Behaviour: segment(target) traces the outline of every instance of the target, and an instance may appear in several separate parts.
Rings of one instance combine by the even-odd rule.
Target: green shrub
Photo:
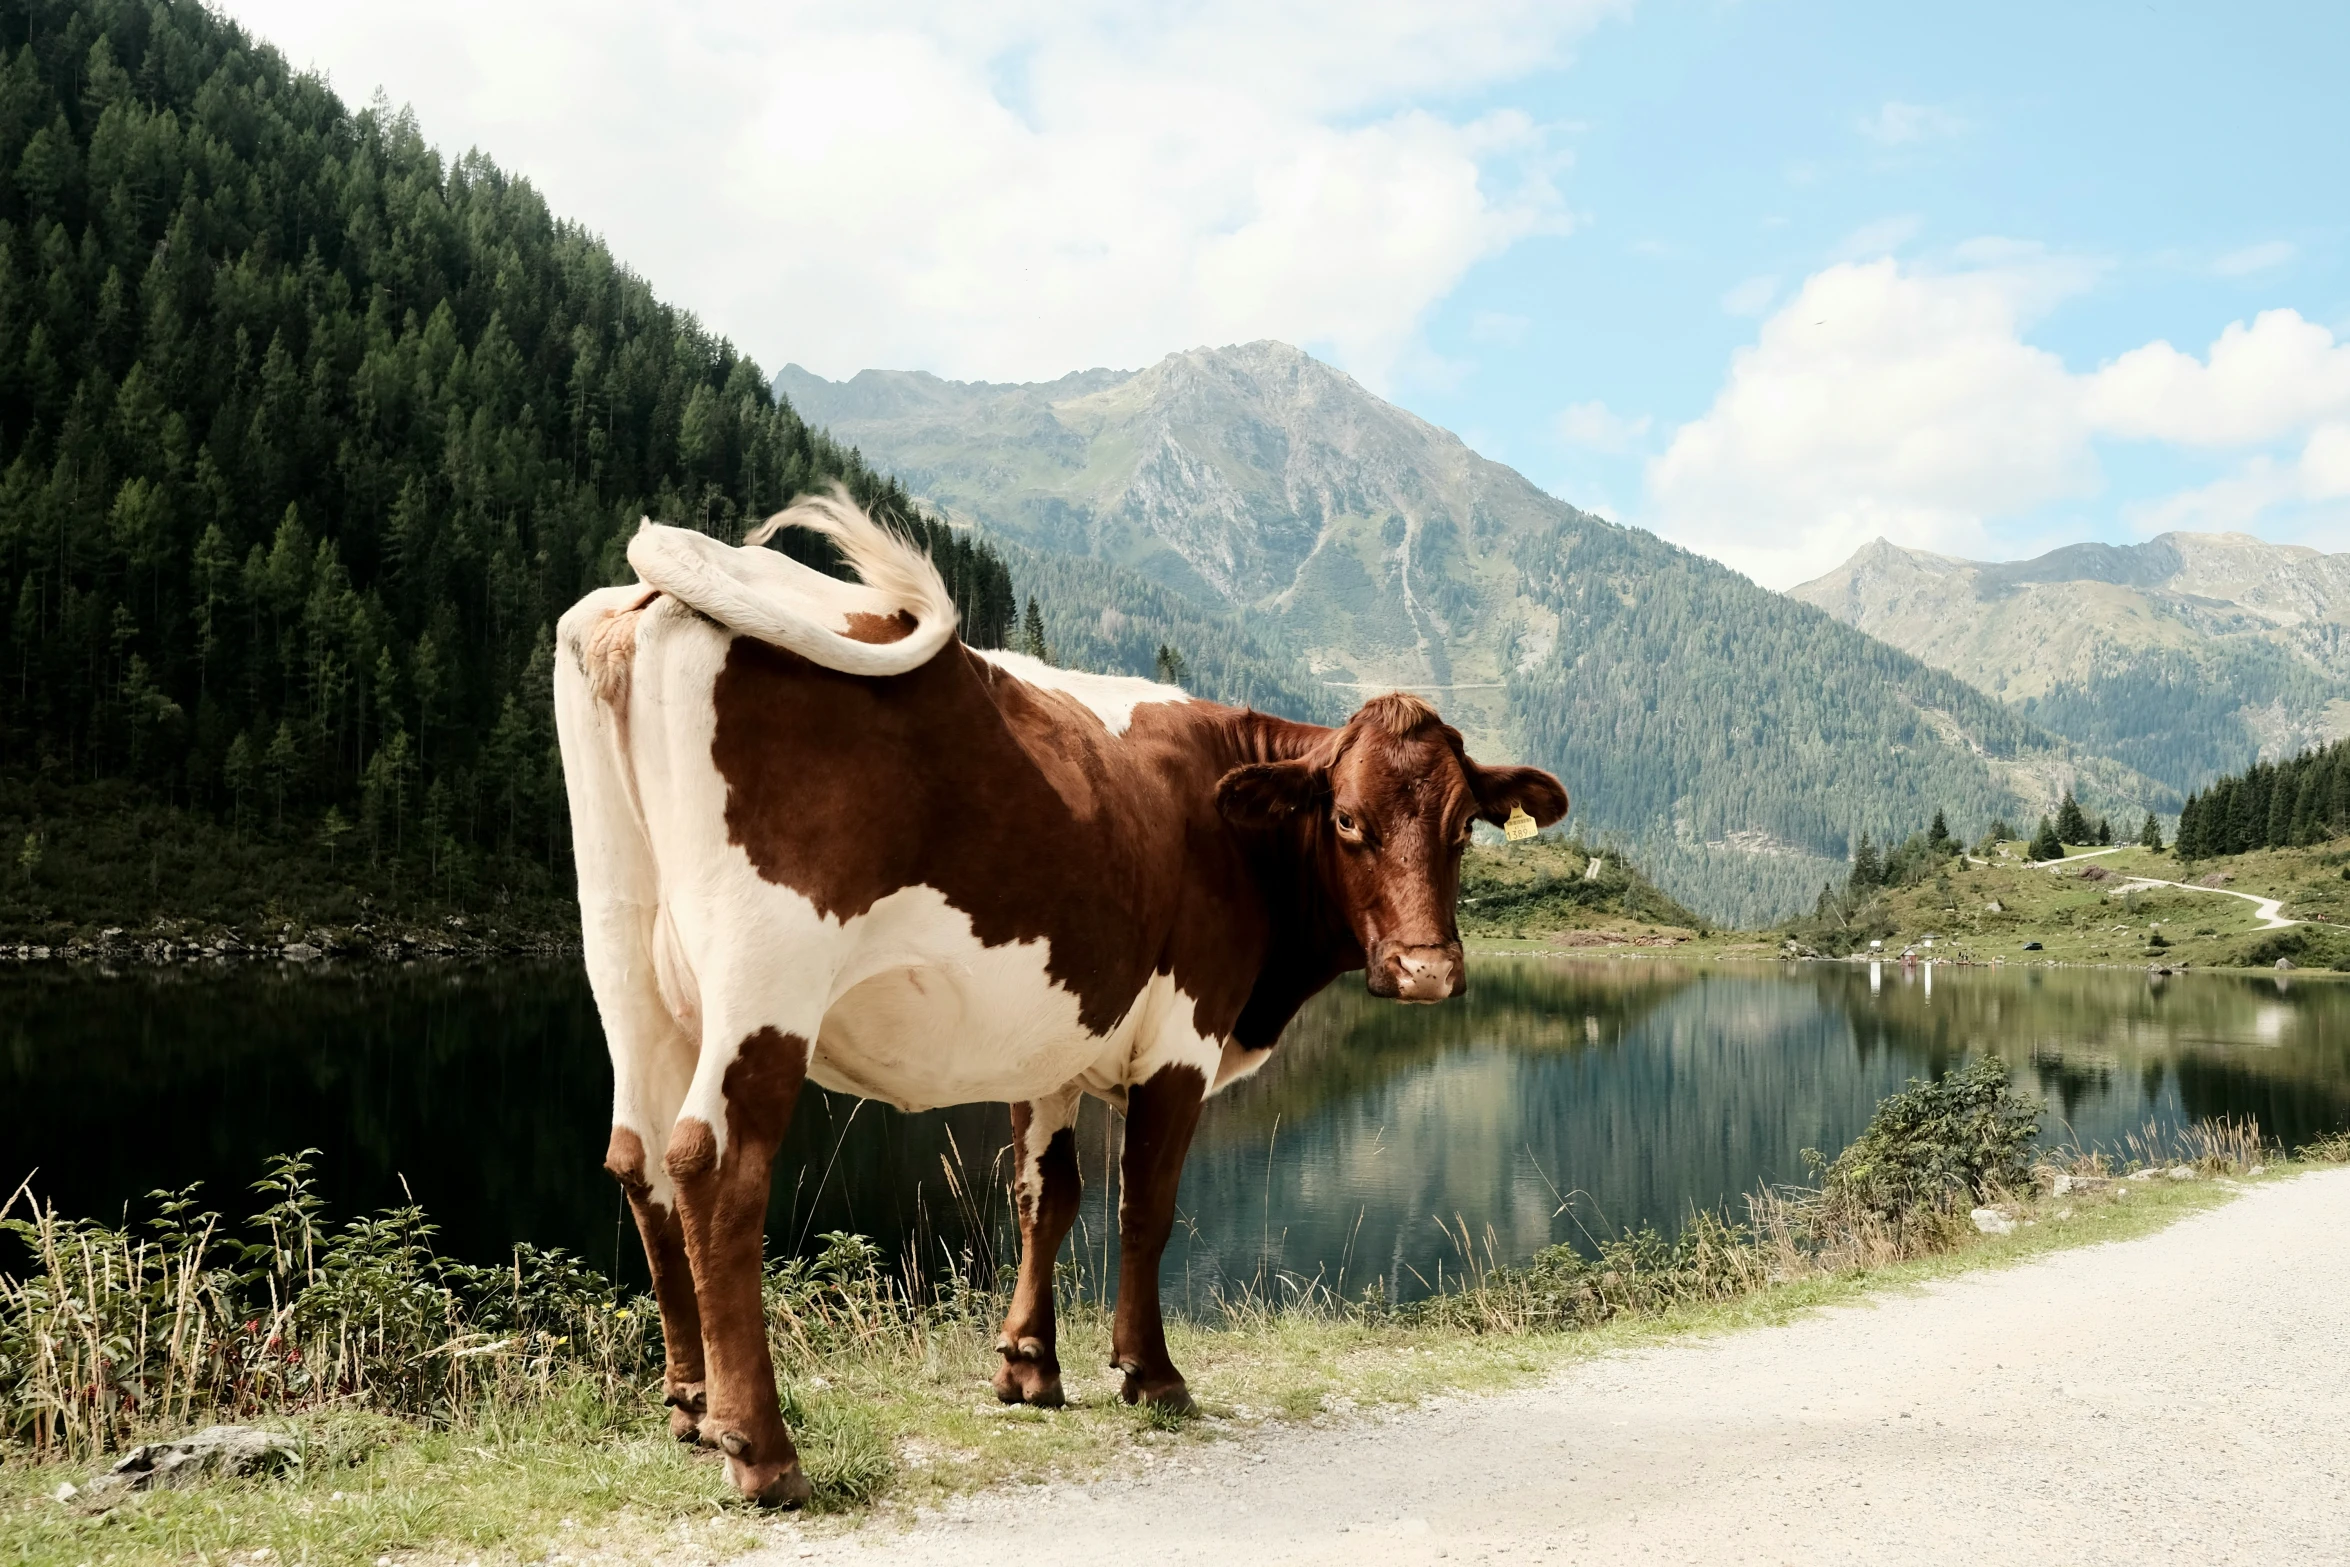
[[[2299,926],[2264,934],[2243,948],[2235,961],[2242,966],[2268,968],[2281,959],[2291,960],[2296,966],[2350,968],[2350,940],[2335,930],[2309,926]]]
[[[1829,1206],[1865,1213],[1897,1226],[1943,1216],[1960,1206],[1970,1206],[2000,1189],[2020,1186],[2028,1177],[2031,1143],[2036,1133],[2039,1101],[2015,1092],[2002,1063],[1982,1057],[1927,1082],[1914,1080],[1909,1088],[1882,1101],[1864,1133],[1825,1168],[1822,1191]]]

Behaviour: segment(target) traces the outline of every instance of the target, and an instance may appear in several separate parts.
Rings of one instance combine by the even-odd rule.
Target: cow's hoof
[[[1066,1404],[1058,1364],[1019,1359],[1007,1359],[993,1380],[993,1388],[1000,1401],[1008,1405],[1024,1403],[1035,1407],[1058,1408]]]
[[[765,1508],[794,1508],[806,1504],[812,1496],[812,1486],[795,1456],[787,1462],[775,1463],[747,1462],[730,1455],[726,1460],[728,1480],[746,1500]]]
[[[705,1389],[702,1383],[675,1385],[665,1393],[664,1402],[669,1408],[669,1426],[672,1436],[681,1443],[691,1445],[701,1442],[701,1426],[707,1410]]]
[[[1181,1374],[1170,1369],[1153,1375],[1131,1365],[1119,1365],[1124,1377],[1120,1395],[1125,1404],[1144,1406],[1174,1416],[1196,1415],[1197,1407]]]

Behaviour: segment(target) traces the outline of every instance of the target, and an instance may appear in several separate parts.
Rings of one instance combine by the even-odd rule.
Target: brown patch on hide
[[[673,1181],[683,1181],[707,1173],[717,1162],[716,1136],[708,1123],[696,1117],[683,1117],[676,1124],[663,1163]]]
[[[850,640],[872,644],[887,644],[902,640],[918,629],[919,622],[911,613],[901,610],[888,615],[865,612],[852,612],[847,615],[842,635]]]

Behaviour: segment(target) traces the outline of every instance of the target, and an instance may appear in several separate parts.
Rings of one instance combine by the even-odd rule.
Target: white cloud
[[[2078,400],[2060,360],[2020,340],[2026,310],[2050,292],[2044,268],[2032,261],[1937,276],[1883,261],[1834,265],[1808,279],[1796,297],[1763,325],[1758,343],[1735,354],[1726,383],[1708,414],[1680,429],[1649,471],[1649,503],[1660,531],[1777,587],[1814,575],[1878,535],[1962,548],[1979,542],[1983,516],[2095,490],[2098,478]]]
[[[1743,280],[1724,293],[1719,300],[1724,313],[1740,317],[1759,317],[1765,313],[1776,296],[1779,279],[1774,275],[1760,275]]]
[[[1054,376],[1089,364],[1142,365],[1174,348],[1270,335],[1320,346],[1373,382],[1413,354],[1420,317],[1480,259],[1568,221],[1551,181],[1562,163],[1545,128],[1516,113],[1441,114],[1412,106],[1420,98],[1453,99],[1554,64],[1618,0],[1493,0],[1471,7],[1407,0],[1356,8],[1330,0],[1216,1],[1182,8],[1024,0],[993,6],[691,0],[651,7],[624,0],[419,0],[401,8],[302,0],[230,0],[236,15],[359,100],[380,82],[444,146],[480,145],[544,190],[553,208],[604,233],[624,259],[764,361],[792,358],[830,374],[881,364],[992,378]]]
[[[1813,276],[1733,359],[1726,382],[1706,415],[1680,428],[1648,469],[1648,520],[1662,532],[1780,587],[1825,571],[1875,536],[1951,554],[2003,553],[2017,544],[2068,542],[2016,538],[2011,520],[2103,486],[2094,443],[2103,437],[2247,453],[2235,474],[2128,513],[2136,528],[2241,528],[2253,519],[2350,496],[2350,346],[2288,309],[2229,326],[2201,359],[2154,342],[2081,374],[2024,339],[2034,319],[2094,277],[2094,268],[2007,241],[1961,246],[1965,266],[1938,271],[1886,261],[1837,264]],[[2256,449],[2301,442],[2298,455]]]
[[[1858,128],[1863,135],[1883,146],[1902,146],[1930,138],[1954,136],[1963,133],[1968,127],[1963,119],[1943,108],[1892,100],[1859,120]]]
[[[1627,416],[1614,413],[1603,402],[1591,401],[1570,405],[1557,416],[1556,427],[1559,436],[1568,444],[1601,453],[1619,454],[1628,450],[1646,434],[1653,422],[1650,415]]]
[[[2211,271],[2221,277],[2240,277],[2270,270],[2287,264],[2296,259],[2299,253],[2296,245],[2288,241],[2276,240],[2253,245],[2224,254],[2211,263]]]
[[[2329,330],[2289,309],[2263,311],[2249,327],[2239,322],[2227,327],[2202,361],[2160,340],[2130,351],[2097,372],[2090,382],[2089,408],[2100,428],[2122,436],[2208,447],[2237,447],[2278,439],[2338,410],[2350,410],[2350,343],[2337,343]]]

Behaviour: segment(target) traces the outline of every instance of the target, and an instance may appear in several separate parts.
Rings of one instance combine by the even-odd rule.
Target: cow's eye
[[[1347,811],[1341,809],[1334,812],[1334,821],[1338,830],[1342,835],[1352,838],[1361,836],[1361,828],[1355,817]]]

